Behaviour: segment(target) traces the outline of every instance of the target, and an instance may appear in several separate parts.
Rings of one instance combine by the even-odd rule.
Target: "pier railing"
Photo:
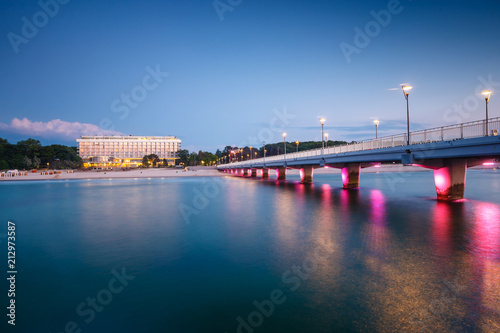
[[[489,136],[495,136],[500,134],[500,117],[489,119],[487,127],[485,120],[476,121],[410,132],[410,145],[463,139],[487,136],[486,128]],[[254,163],[294,160],[300,158],[334,154],[358,151],[378,149],[401,146],[405,146],[407,142],[407,133],[388,136],[340,145],[335,146],[322,149],[321,148],[310,150],[279,155],[238,162],[229,163],[229,165],[236,167]]]

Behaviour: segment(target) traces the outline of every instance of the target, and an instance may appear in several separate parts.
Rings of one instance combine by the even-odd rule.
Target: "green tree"
[[[178,162],[180,164],[188,165],[189,164],[190,156],[189,151],[184,149],[182,150],[180,150],[177,152]]]
[[[148,155],[144,155],[142,161],[142,166],[145,167],[149,167],[150,164],[149,163]]]
[[[32,163],[31,159],[29,157],[25,156],[23,160],[24,164],[24,165],[28,170],[31,167]]]
[[[7,170],[9,169],[9,165],[8,164],[5,160],[1,160],[0,163],[0,170]]]
[[[39,168],[41,161],[36,155],[34,158],[33,156],[33,164],[34,168]]]

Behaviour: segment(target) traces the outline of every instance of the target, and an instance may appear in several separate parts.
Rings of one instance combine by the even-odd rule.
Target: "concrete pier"
[[[265,168],[262,169],[262,174],[261,174],[262,179],[266,179],[269,178],[269,169]]]
[[[302,184],[307,183],[312,183],[313,179],[313,172],[314,168],[311,166],[302,166],[304,167],[300,168],[300,176],[301,182]]]
[[[277,166],[276,171],[277,180],[286,180],[286,168],[284,167],[278,167]]]
[[[252,168],[251,171],[251,175],[249,176],[253,177],[257,177],[257,168]]]
[[[352,189],[359,188],[360,170],[361,168],[360,163],[349,163],[342,167],[341,171],[343,186],[344,189]]]
[[[438,200],[448,201],[452,201],[464,199],[466,178],[467,162],[465,159],[451,159],[443,161],[443,167],[434,170],[434,178],[436,187],[437,197]]]

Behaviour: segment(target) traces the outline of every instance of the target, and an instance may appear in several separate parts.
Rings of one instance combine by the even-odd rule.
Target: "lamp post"
[[[250,148],[250,159],[252,159],[252,146],[248,147]]]
[[[286,161],[286,143],[285,139],[287,134],[285,132],[282,134],[284,141],[284,158]]]
[[[297,147],[297,151],[298,153],[299,142],[300,141],[296,141],[295,143]]]
[[[409,112],[409,103],[408,99],[409,95],[409,91],[414,87],[407,85],[402,85],[402,89],[407,103],[407,145],[410,145],[410,131]]]
[[[325,133],[325,148],[328,148],[328,142],[329,134],[327,133]]]
[[[323,154],[324,146],[324,124],[326,120],[324,119],[326,118],[321,118],[320,120],[322,131],[322,147],[321,154]]]
[[[375,124],[376,132],[376,139],[378,139],[378,132],[379,120],[374,120],[373,123]]]
[[[485,127],[486,135],[484,136],[488,136],[489,135],[488,126],[488,105],[490,97],[492,92],[490,91],[484,91],[483,90],[482,95],[485,96],[486,110]]]

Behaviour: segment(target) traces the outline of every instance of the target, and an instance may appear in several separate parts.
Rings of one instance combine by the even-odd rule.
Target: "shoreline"
[[[177,169],[141,169],[126,171],[104,170],[98,171],[75,171],[72,173],[64,173],[53,175],[41,175],[39,170],[37,173],[30,173],[26,176],[4,177],[0,178],[0,182],[17,181],[62,180],[85,180],[124,179],[147,178],[189,177],[214,177],[237,176],[229,173],[220,172],[216,169],[212,167],[192,167],[186,171]],[[377,173],[400,172],[430,172],[433,170],[414,166],[392,165],[383,165],[379,167],[370,167],[361,169],[361,173]],[[320,168],[315,170],[313,174],[340,174],[342,170],[333,168]],[[298,175],[300,170],[294,169],[288,169],[287,174],[292,175]],[[494,170],[497,168],[472,167],[471,170]]]

